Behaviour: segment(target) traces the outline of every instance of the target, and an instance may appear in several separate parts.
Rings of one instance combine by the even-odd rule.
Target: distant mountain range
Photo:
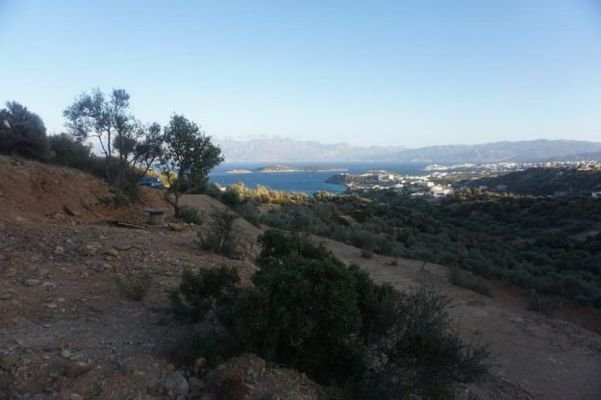
[[[384,147],[380,146],[360,147],[343,143],[335,144],[324,144],[313,141],[300,141],[284,138],[267,138],[246,141],[230,140],[214,140],[221,146],[227,162],[289,162],[312,161],[386,161],[440,163],[458,163],[521,162],[555,160],[590,159],[601,159],[601,143],[571,140],[536,140],[511,142],[507,141],[474,145],[451,145],[431,146],[413,149],[397,146]]]
[[[362,147],[353,146],[345,143],[333,144],[324,144],[313,141],[300,141],[284,138],[266,138],[246,141],[223,139],[215,139],[216,143],[220,145],[225,156],[226,162],[291,162],[314,161],[361,161],[387,159],[394,159],[397,153],[405,149],[403,146],[382,147],[378,146]]]

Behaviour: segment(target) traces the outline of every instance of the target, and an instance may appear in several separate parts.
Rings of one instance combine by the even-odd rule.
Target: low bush
[[[456,267],[450,267],[448,277],[450,283],[456,286],[464,288],[481,294],[492,298],[492,292],[490,288],[485,281],[481,278],[477,277],[466,271],[463,271]]]
[[[215,208],[211,214],[204,230],[198,233],[198,242],[201,249],[211,251],[227,257],[234,257],[238,255],[238,247],[236,241],[237,232],[234,223],[239,216],[228,209],[219,209]]]
[[[538,293],[534,290],[530,290],[527,297],[528,305],[528,310],[540,312],[546,315],[550,315],[559,308],[559,303],[553,300],[551,297]]]
[[[257,260],[259,270],[252,278],[252,285],[243,289],[236,288],[237,278],[233,270],[208,270],[198,274],[186,273],[178,290],[172,296],[174,313],[190,322],[213,320],[219,322],[213,341],[229,356],[236,352],[254,352],[269,361],[290,366],[306,373],[320,383],[345,388],[349,399],[392,399],[417,395],[429,398],[451,398],[453,383],[475,380],[486,371],[488,354],[484,347],[467,345],[451,330],[446,298],[429,289],[422,289],[412,294],[399,293],[390,286],[376,284],[356,266],[347,266],[322,246],[314,245],[301,236],[268,230],[260,239],[262,250]],[[213,352],[210,357],[217,359],[221,356]]]
[[[202,222],[202,217],[198,210],[192,207],[184,206],[180,208],[180,215],[179,215],[181,220],[186,223],[191,223],[196,225],[200,225],[203,221]]]
[[[52,155],[51,163],[81,170],[91,173],[96,169],[103,170],[104,162],[100,159],[91,154],[91,147],[75,140],[71,135],[64,134],[49,136],[50,151]]]
[[[369,249],[362,249],[361,252],[361,257],[367,259],[372,259],[373,257],[373,252]]]
[[[138,301],[142,301],[145,297],[152,282],[151,276],[145,272],[130,272],[118,278],[117,283],[121,293],[129,300]]]
[[[202,269],[195,273],[189,271],[185,271],[182,276],[182,280],[177,289],[170,293],[170,297],[172,305],[172,310],[175,316],[180,320],[188,322],[196,322],[207,319],[210,312],[213,316],[222,317],[224,314],[223,309],[232,304],[238,292],[237,285],[239,281],[238,273],[232,268],[223,267],[218,269]]]

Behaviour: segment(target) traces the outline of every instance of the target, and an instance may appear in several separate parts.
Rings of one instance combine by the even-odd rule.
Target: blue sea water
[[[275,163],[227,163],[216,167],[209,176],[211,182],[224,186],[239,182],[243,182],[248,187],[254,187],[261,184],[274,190],[290,192],[302,192],[310,194],[320,191],[325,191],[333,193],[341,193],[346,190],[346,186],[326,183],[326,179],[340,172],[333,171],[274,172],[270,173],[254,171],[258,169]],[[426,175],[424,168],[427,164],[418,163],[364,162],[337,163],[281,163],[290,167],[315,167],[321,169],[345,169],[352,174],[364,173],[370,170],[384,170],[404,175]],[[247,169],[254,172],[239,174],[230,174],[226,172],[235,169]]]

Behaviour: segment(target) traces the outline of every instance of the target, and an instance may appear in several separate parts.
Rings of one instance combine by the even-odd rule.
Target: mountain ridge
[[[518,162],[528,162],[567,159],[573,159],[582,155],[601,152],[601,142],[573,140],[557,140],[541,139],[522,141],[502,141],[470,145],[463,144],[451,145],[437,145],[411,149],[400,146],[371,146],[367,147],[355,146],[346,143],[326,144],[315,141],[301,141],[285,138],[264,138],[250,140],[214,139],[221,146],[227,162],[284,162],[353,161],[394,161],[398,162],[459,163]]]

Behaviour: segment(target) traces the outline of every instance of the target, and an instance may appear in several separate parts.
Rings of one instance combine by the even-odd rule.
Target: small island
[[[240,168],[235,169],[229,170],[224,173],[228,174],[248,174],[253,172],[252,170]]]
[[[259,168],[255,171],[265,173],[279,173],[302,172],[344,172],[349,170],[345,168],[333,168],[313,166],[296,166],[276,165],[272,165]]]

